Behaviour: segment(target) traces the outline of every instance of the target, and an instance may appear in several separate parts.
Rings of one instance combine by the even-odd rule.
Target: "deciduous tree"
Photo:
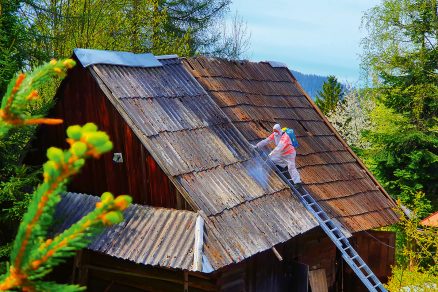
[[[413,192],[424,191],[427,198],[433,202],[434,206],[438,207],[438,87],[438,20],[436,0],[386,0],[367,12],[364,18],[364,24],[368,34],[363,41],[364,48],[363,63],[374,81],[373,85],[377,99],[380,104],[376,109],[387,115],[377,117],[377,121],[380,125],[377,131],[372,131],[369,137],[375,149],[369,156],[373,158],[376,173],[391,194],[411,201]],[[385,128],[384,124],[390,124],[394,127]]]

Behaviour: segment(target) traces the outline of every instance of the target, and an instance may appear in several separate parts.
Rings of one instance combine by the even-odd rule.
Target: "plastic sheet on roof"
[[[151,53],[135,54],[130,52],[110,51],[103,50],[85,49],[75,49],[74,53],[78,58],[82,65],[85,67],[96,64],[100,64],[117,65],[133,67],[142,67],[146,68],[153,67],[159,67],[163,66],[159,60]]]

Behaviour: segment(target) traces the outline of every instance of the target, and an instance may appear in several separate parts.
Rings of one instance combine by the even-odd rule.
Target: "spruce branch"
[[[0,284],[0,290],[7,290],[20,287],[24,290],[33,290],[37,286],[33,281],[38,280],[51,271],[53,266],[63,261],[65,257],[72,255],[75,250],[86,247],[92,236],[106,225],[116,224],[123,221],[122,211],[128,207],[131,202],[131,198],[125,195],[114,198],[112,194],[107,192],[102,195],[102,201],[96,204],[96,209],[65,231],[54,238],[45,240],[49,226],[51,225],[56,205],[61,199],[61,194],[66,191],[66,185],[70,177],[78,173],[84,164],[86,158],[93,157],[97,158],[102,154],[112,149],[112,143],[106,133],[98,130],[97,126],[91,123],[87,123],[83,126],[70,126],[67,130],[68,141],[70,148],[64,151],[58,148],[52,147],[47,150],[48,161],[43,166],[44,181],[37,189],[26,213],[20,225],[11,253],[11,266],[6,277]]]
[[[59,235],[52,239],[46,240],[38,249],[34,250],[29,261],[31,266],[24,269],[29,270],[33,269],[38,276],[40,272],[44,275],[48,268],[59,263],[64,257],[73,255],[75,250],[86,247],[90,241],[93,235],[102,230],[103,227],[119,223],[123,221],[122,211],[126,209],[131,202],[131,197],[125,195],[119,196],[115,199],[110,192],[103,193],[101,202],[96,204],[96,209],[92,211]]]
[[[94,123],[88,123],[83,126],[70,126],[67,130],[67,141],[70,146],[67,150],[52,147],[47,150],[48,161],[43,165],[43,171],[44,181],[37,188],[20,225],[10,255],[11,264],[6,274],[0,276],[0,290],[45,291],[81,291],[85,289],[76,285],[65,285],[43,281],[42,278],[67,257],[72,255],[74,251],[86,247],[95,234],[107,226],[123,221],[122,211],[126,209],[132,201],[131,197],[124,195],[114,198],[112,194],[107,192],[102,195],[102,200],[96,204],[96,208],[66,230],[52,238],[47,239],[48,229],[52,222],[56,206],[61,199],[61,194],[66,191],[66,185],[71,177],[80,171],[87,158],[99,158],[101,154],[110,151],[113,146],[107,134],[99,130]],[[0,138],[6,134],[12,127],[37,124],[57,124],[63,121],[58,119],[47,119],[41,116],[31,115],[28,110],[32,103],[40,98],[37,89],[55,77],[64,78],[68,69],[72,68],[76,64],[72,59],[58,61],[53,60],[28,74],[20,73],[11,81],[0,107]]]
[[[63,60],[53,60],[48,63],[37,68],[33,71],[27,74],[25,73],[20,73],[11,81],[3,98],[0,108],[0,137],[6,134],[13,126],[17,126],[41,124],[57,124],[62,123],[62,120],[58,119],[43,118],[42,116],[34,115],[35,116],[29,115],[27,108],[34,101],[40,99],[38,89],[45,83],[56,77],[63,79],[66,75],[67,70],[75,66],[75,62],[71,59],[67,59]]]

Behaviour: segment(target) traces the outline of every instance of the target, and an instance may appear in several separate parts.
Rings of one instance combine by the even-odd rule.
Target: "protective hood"
[[[282,136],[283,132],[281,126],[279,124],[275,124],[273,128],[274,137],[275,141],[275,143],[277,146]]]

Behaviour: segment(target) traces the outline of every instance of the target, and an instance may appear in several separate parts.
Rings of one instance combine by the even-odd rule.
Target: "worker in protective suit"
[[[279,124],[275,124],[273,128],[273,133],[268,137],[255,145],[255,148],[261,149],[270,143],[275,143],[276,147],[270,152],[269,156],[272,161],[277,165],[283,168],[287,166],[290,175],[292,180],[295,184],[300,184],[301,182],[300,176],[296,168],[295,160],[296,156],[296,151],[288,134],[283,132],[281,127]]]

